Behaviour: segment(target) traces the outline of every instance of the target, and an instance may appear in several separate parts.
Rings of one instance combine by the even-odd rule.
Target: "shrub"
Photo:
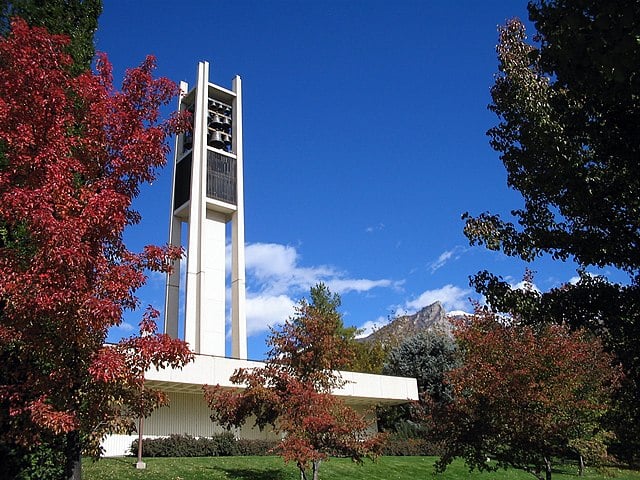
[[[0,477],[18,480],[55,480],[65,477],[65,464],[66,460],[63,448],[65,444],[62,436],[37,445],[26,447],[11,443],[0,442]]]
[[[210,439],[215,446],[213,450],[214,453],[207,455],[210,456],[233,456],[239,454],[238,449],[237,441],[235,437],[231,432],[225,432],[220,434],[215,435]],[[207,440],[203,438],[202,440]]]
[[[402,435],[391,434],[387,438],[383,447],[382,455],[389,456],[438,456],[441,450],[440,446],[436,443],[423,438],[408,438]]]
[[[175,434],[167,437],[152,439],[144,439],[142,446],[142,455],[145,457],[190,457],[213,456],[226,456],[237,455],[236,441],[233,434],[229,432],[225,432],[209,437],[204,437],[196,438],[189,435],[179,435]],[[138,447],[138,440],[134,440],[130,450],[133,455],[137,455]]]
[[[279,442],[274,440],[255,440],[239,439],[237,442],[238,455],[247,456],[261,456],[272,455],[275,448]]]
[[[258,440],[236,439],[232,433],[226,432],[207,437],[196,438],[189,435],[173,435],[166,437],[143,440],[143,457],[201,457],[224,456],[261,456],[272,455],[279,442],[275,440]],[[438,444],[424,438],[410,438],[400,433],[394,433],[387,437],[381,454],[391,456],[438,456],[441,450]],[[132,455],[137,455],[138,441],[136,440],[132,443],[130,451]]]

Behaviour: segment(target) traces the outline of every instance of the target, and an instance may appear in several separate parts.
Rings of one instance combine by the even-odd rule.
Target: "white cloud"
[[[316,283],[325,279],[340,275],[334,268],[328,266],[306,267],[299,266],[299,256],[295,248],[287,245],[258,243],[247,245],[245,250],[247,278],[255,284],[259,284],[261,291],[273,295],[279,295],[289,292],[299,292],[306,291]]]
[[[376,288],[396,287],[399,283],[386,279],[349,278],[347,274],[331,266],[323,265],[306,267],[301,265],[301,257],[294,246],[272,243],[256,243],[245,245],[247,335],[254,335],[266,332],[269,327],[283,322],[294,313],[294,307],[301,297],[307,296],[310,288],[320,282],[325,283],[333,293],[343,294],[349,292],[364,293]],[[227,322],[230,323],[231,290],[228,286],[226,290]],[[230,274],[231,244],[226,244],[226,264],[227,275]],[[186,261],[181,261],[181,285],[185,284]],[[183,308],[184,299],[179,306]]]
[[[373,226],[369,226],[364,230],[368,233],[372,233],[376,231],[380,231],[384,229],[385,227],[384,223],[377,223],[379,224]]]
[[[246,265],[247,269],[252,271],[259,278],[266,278],[287,273],[297,264],[298,254],[294,247],[279,244],[267,243],[257,243],[247,245],[245,253],[246,257]]]
[[[123,321],[121,324],[116,327],[113,328],[118,329],[125,334],[129,334],[137,330],[137,327],[133,324],[132,323],[127,321]]]
[[[333,293],[343,294],[349,292],[365,293],[375,288],[388,288],[397,285],[389,279],[375,279],[351,278],[334,267],[325,265],[306,267],[300,265],[301,257],[294,246],[271,243],[256,243],[247,245],[245,249],[247,286],[247,334],[256,334],[266,331],[269,326],[282,322],[294,312],[294,306],[300,298],[307,295],[311,287],[320,282],[324,282]]]
[[[408,312],[414,312],[418,311],[424,307],[432,304],[437,301],[440,301],[446,311],[461,310],[465,311],[470,309],[470,305],[468,298],[471,293],[471,289],[465,289],[449,284],[438,289],[426,290],[415,299],[405,303],[404,308]]]
[[[147,278],[146,285],[152,288],[164,288],[166,281],[166,273],[158,271],[148,271],[147,274]]]
[[[331,292],[342,294],[352,291],[359,292],[365,292],[377,287],[388,287],[392,286],[392,282],[387,279],[378,280],[358,279],[334,279],[326,281],[327,286]]]
[[[533,283],[522,280],[522,281],[519,282],[515,284],[511,284],[510,286],[514,289],[516,289],[526,291],[533,291],[539,293],[541,293],[540,289]]]
[[[291,316],[294,312],[294,308],[295,302],[289,297],[285,295],[271,296],[258,295],[254,297],[248,297],[246,303],[247,331],[248,335],[250,335],[266,331],[269,326],[282,322]]]
[[[455,246],[453,249],[445,251],[439,255],[439,257],[434,261],[428,264],[429,270],[433,273],[444,266],[445,264],[451,260],[456,260],[460,258],[461,254],[467,250],[463,247],[459,246]]]
[[[574,285],[578,284],[581,279],[582,278],[578,275],[571,277],[568,282],[569,284]],[[596,278],[598,277],[598,274],[590,272],[584,272],[584,273],[587,277]]]

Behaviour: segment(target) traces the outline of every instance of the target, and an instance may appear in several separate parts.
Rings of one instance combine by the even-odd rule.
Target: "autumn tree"
[[[72,59],[65,51],[68,40],[16,19],[8,36],[0,40],[0,305],[0,450],[6,466],[39,471],[48,463],[62,463],[64,472],[53,478],[80,477],[79,458],[81,448],[95,453],[102,435],[120,427],[130,430],[132,417],[144,414],[164,401],[163,395],[149,390],[142,398],[139,394],[147,367],[179,366],[191,358],[186,343],[156,333],[154,319],[158,313],[151,308],[142,318],[140,336],[127,339],[115,346],[105,346],[108,329],[121,323],[123,311],[138,308],[135,292],[146,281],[145,270],[168,271],[171,261],[181,256],[179,248],[148,246],[140,254],[127,250],[122,239],[124,228],[139,221],[140,216],[131,207],[142,183],[154,180],[156,170],[165,164],[167,136],[186,127],[187,121],[179,116],[160,122],[159,108],[177,94],[177,86],[166,79],[153,79],[154,60],[148,57],[140,67],[128,70],[120,93],[112,87],[111,68],[105,56],[98,57],[97,73],[71,74]],[[43,458],[33,454],[38,445],[47,445],[50,450]]]
[[[581,273],[581,281],[540,295],[513,289],[500,277],[485,271],[476,275],[472,282],[496,310],[546,322],[565,321],[575,328],[586,327],[603,337],[606,348],[621,359],[627,376],[617,407],[618,452],[630,461],[640,461],[640,359],[633,353],[640,339],[640,172],[640,43],[640,4],[633,0],[606,2],[595,0],[538,0],[528,2],[529,16],[535,27],[534,42],[528,42],[523,22],[513,19],[500,29],[498,48],[499,71],[491,91],[493,101],[489,107],[499,117],[499,123],[488,132],[492,147],[499,153],[507,171],[508,185],[523,194],[523,208],[512,211],[513,220],[486,212],[474,217],[466,215],[465,233],[472,243],[530,261],[541,255],[549,255],[558,261],[573,260]],[[628,282],[617,284],[602,276],[594,280],[586,271],[592,267],[612,267],[628,274]]]
[[[26,21],[28,25],[43,27],[53,34],[64,34],[70,38],[69,44],[65,47],[67,52],[71,55],[73,61],[69,66],[71,72],[76,75],[84,71],[89,70],[95,54],[94,39],[94,34],[98,26],[98,19],[102,11],[102,0],[0,0],[0,35],[7,36],[10,31],[10,25],[12,17],[19,17]]]
[[[242,388],[237,390],[226,390],[219,386],[205,387],[205,397],[212,410],[212,420],[228,428],[241,426],[251,418],[259,428],[271,427],[275,433],[284,437],[276,449],[285,460],[295,462],[303,479],[307,478],[307,468],[311,465],[313,479],[318,480],[320,464],[331,455],[347,456],[360,463],[364,457],[374,455],[380,445],[380,437],[367,434],[368,423],[363,416],[344,404],[339,398],[332,395],[332,391],[346,384],[337,371],[349,364],[351,354],[348,341],[340,334],[344,326],[336,310],[338,297],[332,296],[326,287],[320,285],[312,288],[312,303],[302,300],[296,308],[296,313],[279,328],[272,330],[267,343],[270,347],[264,367],[237,370],[231,378],[231,382]]]
[[[482,471],[510,467],[528,471],[540,479],[551,480],[551,458],[557,455],[584,455],[588,446],[592,452],[608,436],[600,428],[600,418],[606,412],[610,397],[620,378],[621,370],[613,365],[614,357],[604,352],[600,341],[584,330],[572,331],[564,325],[546,325],[536,329],[484,312],[473,319],[459,324],[454,333],[463,356],[463,364],[445,374],[454,400],[440,404],[433,412],[433,424],[445,450],[437,465],[442,472],[455,457],[462,457],[470,468]]]

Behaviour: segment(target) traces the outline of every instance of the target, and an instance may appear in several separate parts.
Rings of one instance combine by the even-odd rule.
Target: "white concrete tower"
[[[176,137],[170,231],[170,244],[181,245],[182,227],[187,226],[186,244],[187,265],[185,295],[184,339],[195,353],[221,356],[225,356],[225,307],[226,287],[225,278],[226,226],[231,221],[231,314],[232,358],[247,359],[245,295],[244,218],[242,126],[242,93],[240,76],[234,77],[231,90],[209,83],[209,63],[199,62],[196,87],[189,91],[186,83],[182,81],[179,108],[191,112],[193,117],[193,131]],[[167,277],[165,308],[165,333],[178,338],[180,277],[180,264],[175,262],[173,273]]]

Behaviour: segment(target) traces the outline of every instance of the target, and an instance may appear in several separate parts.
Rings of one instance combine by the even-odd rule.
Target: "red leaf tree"
[[[311,464],[313,480],[318,480],[320,463],[331,455],[347,456],[360,463],[367,456],[374,458],[381,445],[381,436],[372,434],[367,431],[369,425],[365,418],[330,392],[346,384],[337,371],[349,364],[352,356],[348,339],[341,334],[344,328],[340,317],[335,308],[326,308],[326,302],[308,303],[303,299],[296,308],[296,313],[277,330],[272,330],[268,343],[271,348],[264,367],[249,369],[238,369],[231,378],[231,382],[243,388],[235,390],[205,386],[205,397],[212,410],[212,420],[228,428],[241,426],[251,418],[259,428],[272,427],[275,433],[284,436],[276,450],[285,460],[296,462],[303,479],[307,478],[306,470]],[[317,299],[318,295],[328,291],[322,284],[312,288],[312,298]]]
[[[140,395],[144,371],[151,366],[181,365],[191,357],[186,344],[155,332],[154,318],[158,313],[150,309],[141,322],[141,334],[112,347],[104,347],[109,328],[121,324],[123,311],[139,307],[135,291],[146,282],[146,270],[169,271],[171,260],[181,257],[179,248],[147,246],[142,253],[131,253],[122,241],[123,230],[141,218],[130,206],[142,183],[154,180],[156,170],[165,164],[167,136],[186,127],[186,119],[178,116],[160,122],[159,108],[177,94],[177,87],[167,79],[153,79],[154,59],[149,56],[140,67],[127,71],[121,92],[113,89],[111,67],[105,56],[98,56],[96,74],[87,72],[75,78],[69,74],[71,58],[63,52],[68,39],[49,34],[42,28],[31,28],[17,18],[8,37],[0,39],[0,269],[0,361],[4,364],[0,377],[0,442],[28,451],[30,444],[48,443],[64,451],[68,473],[77,465],[81,443],[95,454],[101,436],[119,426],[130,427],[130,415],[145,415],[164,400],[162,394],[146,391],[144,400]]]
[[[551,479],[551,457],[572,452],[582,454],[580,446],[593,446],[607,435],[601,429],[600,420],[621,377],[621,369],[613,365],[613,357],[604,352],[600,341],[584,331],[570,331],[565,325],[546,325],[537,329],[503,321],[491,314],[481,312],[472,320],[459,325],[454,332],[464,356],[464,364],[446,374],[453,391],[454,400],[446,406],[435,409],[433,421],[443,440],[444,453],[438,465],[442,471],[456,457],[462,457],[470,467],[485,470],[510,467],[526,470],[539,478]]]

